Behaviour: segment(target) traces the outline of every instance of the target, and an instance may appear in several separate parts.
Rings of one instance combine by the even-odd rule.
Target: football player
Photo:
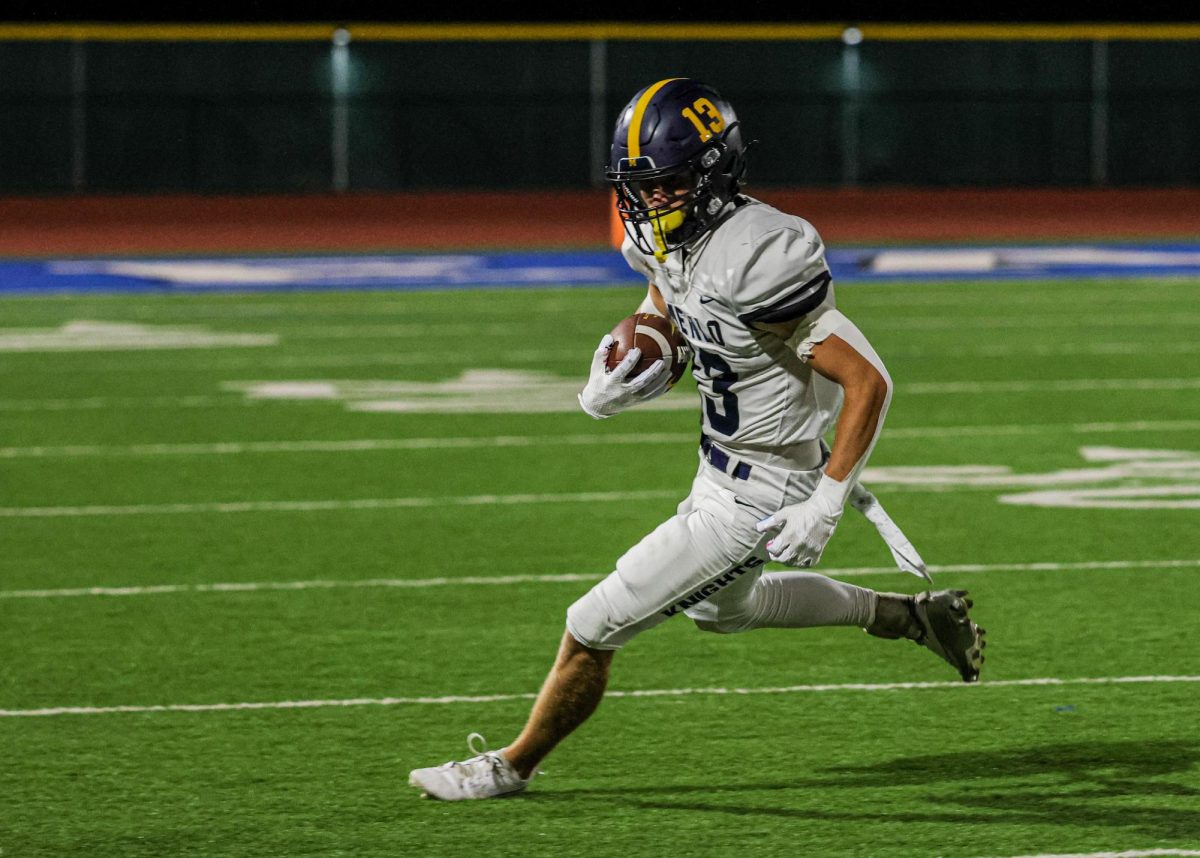
[[[887,369],[862,332],[837,308],[822,241],[812,224],[740,193],[746,166],[746,142],[733,107],[709,85],[676,77],[652,84],[635,95],[617,121],[607,172],[627,234],[621,253],[650,284],[640,311],[670,316],[690,347],[703,415],[697,473],[688,496],[671,516],[618,560],[614,571],[568,609],[561,649],[520,736],[500,751],[474,747],[471,759],[412,771],[409,782],[431,797],[448,800],[487,798],[519,792],[529,783],[539,762],[594,711],[604,694],[612,655],[636,635],[682,613],[707,632],[732,633],[770,627],[859,626],[878,638],[910,638],[950,663],[966,683],[978,680],[985,634],[969,617],[965,591],[927,591],[914,596],[877,592],[806,571],[763,572],[767,559],[797,567],[816,566],[848,502],[867,515],[883,535],[901,568],[924,575],[924,563],[870,493],[856,483],[882,428],[893,390]],[[578,398],[583,411],[600,420],[663,393],[669,385],[661,361],[631,377],[640,355],[635,348],[611,371],[605,368],[612,337],[605,337],[593,355],[590,378]],[[836,423],[832,449],[821,440]]]

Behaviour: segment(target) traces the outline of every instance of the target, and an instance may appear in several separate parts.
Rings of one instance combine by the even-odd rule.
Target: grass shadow
[[[1200,829],[1200,811],[1171,805],[1176,799],[1200,796],[1200,789],[1163,778],[1190,772],[1200,759],[1200,741],[1171,739],[1151,742],[1072,743],[983,752],[971,750],[899,758],[866,765],[823,769],[798,779],[756,783],[696,785],[692,784],[531,792],[528,799],[548,801],[595,797],[643,808],[755,816],[862,822],[916,822],[983,825],[990,824],[1023,824],[1123,828],[1160,838],[1194,837]],[[892,812],[853,797],[855,790],[907,788],[912,794],[907,803],[920,807]],[[820,807],[788,803],[786,793],[822,791]],[[735,797],[749,793],[765,793],[761,801],[749,804]]]

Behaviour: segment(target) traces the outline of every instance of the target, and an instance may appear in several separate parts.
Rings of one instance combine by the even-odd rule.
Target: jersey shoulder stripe
[[[826,298],[831,280],[831,273],[827,270],[770,304],[738,315],[739,320],[748,327],[757,322],[774,323],[785,323],[803,318],[819,306]]]

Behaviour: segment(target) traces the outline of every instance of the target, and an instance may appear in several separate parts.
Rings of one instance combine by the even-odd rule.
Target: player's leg
[[[682,612],[679,601],[702,597],[697,593],[715,592],[737,583],[743,576],[750,577],[760,564],[751,557],[758,535],[751,527],[729,528],[735,512],[729,499],[718,495],[703,468],[693,485],[693,490],[675,514],[618,559],[616,570],[568,609],[567,628],[558,656],[520,736],[503,753],[525,777],[564,738],[592,714],[603,694],[613,653],[637,635]]]
[[[524,729],[512,744],[499,751],[482,750],[470,759],[434,767],[415,769],[410,773],[409,782],[431,797],[444,800],[478,799],[500,797],[522,791],[532,778],[537,764],[558,744],[594,712],[603,695],[614,650],[600,650],[584,646],[566,632],[553,666],[538,695]]]
[[[974,623],[969,614],[972,603],[964,590],[925,591],[912,596],[889,593],[878,594],[880,609],[875,623],[866,628],[866,632],[881,638],[907,638],[932,651],[956,669],[965,683],[978,681],[984,660],[983,650],[986,646],[986,630]]]
[[[688,614],[702,631],[730,634],[762,628],[795,628],[837,626],[859,626],[875,637],[912,640],[936,654],[956,669],[964,681],[973,682],[979,679],[987,633],[970,619],[969,610],[972,604],[964,590],[927,591],[913,596],[894,593],[882,593],[840,582],[812,572],[765,573],[688,610]]]
[[[555,662],[540,691],[524,728],[515,741],[501,752],[522,778],[528,779],[545,756],[593,713],[600,703],[607,685],[610,664],[615,651],[594,649],[580,643],[567,631],[564,636]]]
[[[894,593],[881,593],[829,578],[817,573],[788,571],[750,575],[686,610],[701,630],[719,633],[736,633],[761,628],[795,628],[855,625],[880,638],[908,638],[927,648],[952,665],[966,682],[977,681],[984,658],[985,631],[972,622],[968,613],[971,604],[964,591],[932,591],[911,596]],[[819,468],[794,472],[789,478],[788,503],[806,497],[819,477]],[[755,520],[754,508],[735,498],[734,529],[743,529]],[[757,545],[757,557],[765,559],[762,544]],[[751,497],[754,489],[748,485],[740,490]]]
[[[762,628],[798,628],[832,626],[868,626],[874,623],[878,597],[874,591],[842,582],[811,572],[787,571],[748,576],[686,611],[701,630],[722,633],[733,633]],[[767,536],[758,534],[754,527],[761,516],[761,510],[808,497],[820,476],[822,463],[816,467],[787,475],[786,498],[775,497],[769,480],[759,484],[749,483],[739,486],[732,512],[732,526],[753,540],[753,550],[760,564],[767,559],[764,546]]]
[[[787,571],[766,573],[730,592],[718,594],[708,601],[689,609],[688,614],[701,630],[729,634],[763,628],[799,628],[837,626],[869,627],[875,623],[878,595],[874,591],[837,581],[816,573]]]
[[[490,798],[523,790],[539,761],[593,713],[604,693],[613,652],[638,634],[680,613],[685,605],[721,589],[762,565],[751,557],[758,535],[750,528],[750,545],[730,536],[729,511],[733,501],[717,497],[701,473],[694,484],[692,493],[675,514],[620,558],[617,569],[569,608],[567,618],[567,633],[522,733],[507,749],[479,754],[471,759],[413,771],[409,781],[434,797],[447,799]]]

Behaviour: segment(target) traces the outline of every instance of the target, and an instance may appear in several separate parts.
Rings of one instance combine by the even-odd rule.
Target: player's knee
[[[715,599],[704,602],[688,610],[687,614],[701,631],[719,634],[735,634],[751,630],[758,627],[757,622],[760,611],[760,589],[758,579],[752,583],[747,579],[743,579],[737,585],[720,593]]]
[[[694,617],[693,620],[698,629],[702,631],[719,634],[734,634],[748,631],[754,628],[752,616],[744,612],[737,612],[727,611],[718,613],[709,617]]]
[[[566,619],[566,629],[570,637],[580,646],[590,649],[601,649],[606,631],[604,623],[600,621],[600,615],[591,605],[584,603],[585,597],[568,607]]]
[[[566,629],[568,634],[580,647],[595,651],[617,650],[625,642],[622,633],[622,624],[615,618],[611,600],[605,589],[614,585],[607,580],[592,589],[568,608],[566,619]]]

